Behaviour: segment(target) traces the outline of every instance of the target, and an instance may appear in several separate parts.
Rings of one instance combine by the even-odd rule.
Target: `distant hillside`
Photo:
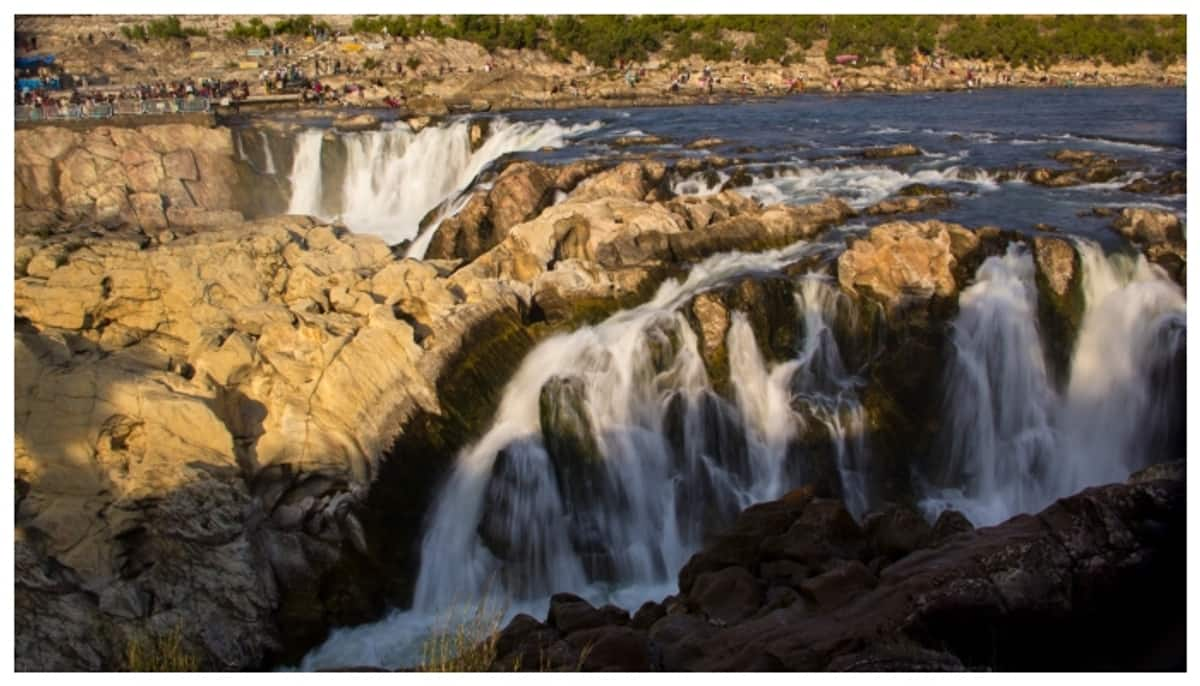
[[[498,48],[535,49],[564,62],[575,52],[599,66],[610,67],[621,61],[641,61],[653,56],[673,61],[693,57],[715,62],[734,60],[757,64],[803,62],[805,50],[824,44],[824,56],[831,64],[839,54],[857,54],[861,65],[892,63],[904,65],[938,54],[953,58],[1009,63],[1013,67],[1046,68],[1064,61],[1090,60],[1119,67],[1145,58],[1162,66],[1186,58],[1186,16],[1063,15],[1059,16],[809,15],[584,15],[431,15],[219,16],[149,17],[101,15],[87,18],[93,22],[118,25],[124,39],[145,42],[201,35],[212,39],[261,40],[277,36],[303,37],[316,31],[465,40],[492,52]],[[17,31],[61,25],[66,17],[16,17]]]
[[[793,15],[627,16],[597,15],[531,16],[459,15],[450,17],[424,16],[364,16],[353,19],[351,31],[402,36],[428,35],[437,38],[455,38],[476,43],[485,48],[538,49],[562,60],[575,51],[601,66],[611,66],[620,60],[641,61],[658,52],[676,60],[694,56],[713,61],[741,59],[752,63],[802,61],[802,52],[818,41],[827,41],[826,58],[831,64],[838,54],[858,54],[861,64],[882,63],[890,48],[896,63],[905,64],[939,52],[957,58],[1007,62],[1015,66],[1048,67],[1065,60],[1095,60],[1118,66],[1146,57],[1159,64],[1170,64],[1186,55],[1186,18],[1182,16],[1152,17],[1082,16],[1025,17],[1008,15],[1000,16]],[[749,42],[734,40],[731,33],[751,34]]]

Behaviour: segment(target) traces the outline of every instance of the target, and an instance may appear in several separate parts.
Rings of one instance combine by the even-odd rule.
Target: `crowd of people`
[[[49,105],[56,105],[63,108],[74,106],[79,106],[86,117],[98,106],[107,105],[115,108],[120,101],[139,103],[152,100],[189,100],[202,97],[227,106],[249,97],[249,83],[244,81],[201,78],[135,84],[113,89],[103,88],[76,88],[68,93],[55,93],[42,89],[22,89],[16,93],[16,106],[43,107]]]

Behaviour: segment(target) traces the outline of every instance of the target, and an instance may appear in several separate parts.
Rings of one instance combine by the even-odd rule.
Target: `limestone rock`
[[[952,297],[959,288],[955,275],[957,262],[979,247],[979,239],[973,232],[958,225],[935,221],[917,223],[897,222],[884,224],[871,229],[866,239],[858,240],[838,258],[838,279],[844,289],[852,293],[858,293],[890,306],[898,304],[904,297],[928,298],[933,296]]]
[[[1174,213],[1164,210],[1131,207],[1123,209],[1120,215],[1113,222],[1113,229],[1128,239],[1139,243],[1152,245],[1160,243],[1179,242],[1183,241],[1183,229],[1178,217]]]

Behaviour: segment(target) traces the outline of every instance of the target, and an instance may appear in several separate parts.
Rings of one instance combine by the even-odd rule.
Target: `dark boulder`
[[[605,613],[595,608],[586,601],[572,594],[566,593],[559,593],[551,597],[546,623],[566,635],[576,631],[604,626],[608,623]]]
[[[578,631],[568,636],[567,641],[580,651],[582,659],[581,669],[585,671],[643,672],[652,670],[652,652],[646,632],[629,627],[617,626],[605,626],[596,628]]]
[[[687,597],[689,603],[710,620],[722,626],[735,624],[753,615],[764,602],[763,593],[759,583],[753,575],[743,567],[728,567],[719,571],[702,574],[696,580]]]

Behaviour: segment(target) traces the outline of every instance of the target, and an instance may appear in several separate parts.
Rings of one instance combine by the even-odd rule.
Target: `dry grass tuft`
[[[436,628],[422,646],[422,661],[416,670],[424,672],[480,672],[489,671],[496,656],[496,647],[506,609],[490,606],[486,592],[474,610],[468,615],[457,617],[457,611],[452,609],[443,628]]]
[[[126,671],[139,672],[190,672],[199,671],[199,658],[188,650],[183,643],[181,626],[177,625],[168,634],[145,637],[136,637],[127,641],[125,655]]]

